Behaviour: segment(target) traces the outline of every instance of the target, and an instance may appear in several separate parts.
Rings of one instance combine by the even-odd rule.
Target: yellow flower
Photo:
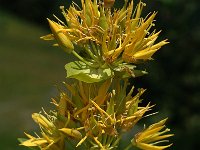
[[[26,136],[30,139],[28,140],[27,140],[20,144],[21,145],[29,147],[40,146],[44,145],[48,143],[48,141],[42,138],[36,138],[26,133],[25,132]]]
[[[164,125],[167,119],[164,119],[157,123],[153,124],[143,131],[135,135],[135,137],[132,141],[132,144],[137,147],[144,150],[162,150],[167,148],[171,146],[173,144],[171,144],[164,146],[156,145],[163,142],[168,142],[168,140],[163,140],[169,137],[173,136],[173,134],[165,134],[166,133],[170,131],[170,129],[166,129],[162,131],[161,130],[165,128],[165,125]],[[164,133],[165,135],[163,135]]]
[[[38,147],[43,150],[43,149],[47,150],[51,150],[51,149],[55,150],[59,150],[60,148],[59,149],[59,145],[58,143],[62,142],[62,139],[64,139],[60,136],[54,136],[47,134],[43,132],[41,133],[42,135],[42,137],[35,137],[26,133],[24,134],[30,139],[28,139],[24,141],[19,145],[22,145],[28,147]]]
[[[151,59],[153,54],[157,51],[164,45],[168,43],[164,40],[156,44],[155,42],[160,32],[151,31],[151,29],[154,25],[155,12],[151,13],[146,17],[141,17],[142,12],[143,8],[146,4],[140,1],[134,10],[133,0],[129,4],[127,0],[125,0],[125,5],[121,9],[112,11],[106,8],[112,6],[115,0],[104,0],[104,4],[98,4],[96,0],[81,0],[82,4],[82,10],[76,5],[72,5],[67,12],[61,7],[64,16],[66,20],[67,24],[61,21],[57,18],[59,24],[49,20],[49,24],[53,34],[59,45],[65,49],[70,49],[66,51],[69,52],[74,49],[73,44],[77,45],[83,48],[82,51],[85,51],[87,60],[92,63],[95,62],[100,65],[108,64],[112,66],[120,65],[117,62],[135,63]],[[51,35],[47,35],[44,39],[51,39]]]
[[[142,119],[145,113],[149,111],[153,106],[149,104],[144,107],[138,106],[141,101],[141,95],[146,91],[143,89],[139,89],[137,94],[133,96],[134,87],[132,87],[129,93],[125,93],[128,85],[128,80],[124,80],[123,82],[119,83],[122,80],[114,79],[109,79],[102,83],[86,83],[78,81],[71,85],[64,83],[68,91],[69,92],[64,92],[65,90],[60,93],[59,102],[52,98],[53,104],[57,107],[57,111],[53,112],[53,116],[49,115],[45,112],[46,116],[39,113],[34,113],[32,116],[34,120],[41,128],[41,136],[34,137],[27,134],[28,139],[20,144],[29,147],[38,147],[41,149],[58,150],[63,148],[59,147],[62,145],[66,138],[70,140],[76,141],[76,147],[92,142],[94,147],[101,149],[111,148],[117,145],[121,138],[121,134],[132,129],[138,121]],[[164,127],[166,119],[152,125],[143,131],[137,134],[132,141],[133,145],[146,150],[161,150],[170,146],[171,145],[163,146],[154,145],[157,143],[168,137],[172,136],[172,134],[162,135],[170,130],[168,129],[161,131]]]
[[[153,54],[157,51],[164,45],[169,43],[165,40],[155,43],[160,33],[150,29],[154,26],[155,12],[149,14],[145,17],[141,16],[143,8],[146,4],[140,1],[137,6],[133,6],[133,0],[126,0],[122,9],[112,9],[115,0],[81,0],[82,7],[80,8],[77,4],[73,3],[66,11],[62,5],[60,8],[65,19],[65,23],[55,16],[57,22],[47,19],[52,33],[40,38],[47,40],[55,40],[60,47],[65,51],[72,54],[80,60],[78,61],[70,62],[65,67],[67,71],[67,78],[76,78],[71,85],[64,82],[65,90],[59,90],[60,94],[57,100],[52,98],[52,103],[56,106],[56,110],[51,111],[51,116],[44,111],[45,116],[40,113],[33,113],[32,118],[39,126],[41,130],[41,134],[35,137],[25,133],[28,138],[27,140],[21,139],[21,145],[29,147],[37,147],[42,150],[65,150],[65,144],[72,144],[72,148],[76,149],[79,146],[84,149],[95,149],[108,150],[117,148],[118,144],[122,137],[122,133],[131,130],[139,120],[141,120],[148,111],[154,106],[149,103],[145,106],[141,107],[141,95],[146,91],[140,88],[137,93],[133,96],[134,87],[127,93],[129,82],[129,77],[135,77],[140,76],[146,73],[145,71],[137,70],[135,64],[152,59]],[[160,146],[159,143],[166,142],[166,138],[173,136],[173,134],[164,134],[170,131],[169,129],[164,129],[167,118],[161,121],[152,125],[135,135],[130,146],[134,146],[146,150],[162,150],[172,145]],[[80,49],[74,49],[75,45]]]
[[[63,141],[63,137],[64,138],[57,129],[57,128],[54,124],[54,122],[49,118],[54,116],[47,115],[47,118],[41,114],[37,113],[33,113],[32,116],[33,120],[40,126],[41,130],[41,136],[39,136],[35,137],[26,133],[25,134],[28,138],[27,140],[23,141],[20,145],[26,146],[29,147],[38,147],[42,150],[60,150],[60,145]]]

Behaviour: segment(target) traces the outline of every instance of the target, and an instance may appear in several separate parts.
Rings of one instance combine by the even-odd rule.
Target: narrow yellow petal
[[[156,146],[149,144],[142,143],[138,143],[136,146],[141,149],[144,150],[162,150],[167,148],[171,146],[173,144],[170,144],[166,146]]]
[[[150,140],[145,140],[147,144],[148,143],[149,143],[161,140],[165,139],[169,137],[174,136],[174,134],[169,134],[160,136],[151,137]]]
[[[87,138],[88,136],[87,135],[83,138],[82,138],[76,146],[77,147],[81,145]]]
[[[156,127],[163,126],[165,124],[168,118],[166,118],[162,120],[149,126],[148,128],[151,129],[158,128]]]
[[[135,60],[139,59],[146,60],[151,59],[152,55],[159,49],[150,49],[148,50],[144,50],[137,52],[133,55],[133,59]]]
[[[98,137],[93,137],[95,141],[99,146],[101,149],[102,150],[106,150],[101,143],[101,142],[98,141]]]
[[[41,39],[46,40],[54,40],[55,39],[53,34],[50,34],[40,37]]]
[[[38,138],[33,140],[32,139],[25,141],[24,142],[19,145],[21,145],[25,146],[30,147],[40,146],[45,144],[48,143],[47,140],[46,140],[42,138]]]
[[[35,139],[36,138],[31,135],[24,132],[27,137],[31,139]]]
[[[105,114],[111,121],[113,123],[114,123],[114,119],[107,113],[102,109],[93,101],[91,101],[93,104],[100,112],[101,113]]]
[[[144,131],[140,133],[138,137],[138,141],[142,141],[146,139],[144,138],[149,138],[147,137],[151,136],[156,133],[163,129],[165,126],[164,125],[153,129],[151,129],[149,130],[148,128]]]

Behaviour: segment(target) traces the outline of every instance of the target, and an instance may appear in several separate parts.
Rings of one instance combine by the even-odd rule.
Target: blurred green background
[[[48,109],[50,106],[49,102],[51,97],[57,96],[57,91],[55,85],[60,85],[65,78],[65,73],[64,66],[70,59],[66,54],[59,49],[51,46],[48,42],[41,41],[38,37],[49,33],[48,25],[46,19],[48,17],[53,19],[52,14],[60,16],[59,6],[64,4],[67,8],[72,1],[66,0],[57,0],[52,1],[46,0],[18,0],[14,1],[10,0],[0,0],[0,120],[0,150],[21,150],[26,148],[18,146],[17,137],[24,137],[23,131],[29,132],[38,129],[31,118],[31,113],[40,111],[42,106]],[[163,30],[160,39],[168,38],[170,43],[154,55],[155,60],[141,66],[148,69],[149,75],[130,81],[138,87],[148,88],[148,90],[143,98],[157,105],[154,110],[160,113],[148,120],[149,124],[161,118],[169,116],[168,125],[176,135],[171,139],[175,145],[169,149],[178,150],[196,150],[199,146],[200,124],[200,29],[200,5],[198,0],[146,0],[147,6],[144,11],[144,16],[150,11],[159,11],[156,20],[156,29]],[[123,0],[116,0],[115,6],[118,7],[122,6]],[[78,0],[73,0],[77,3],[81,2]]]

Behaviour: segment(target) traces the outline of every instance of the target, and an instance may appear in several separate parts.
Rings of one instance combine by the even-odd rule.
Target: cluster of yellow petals
[[[116,78],[112,76],[102,82],[91,83],[91,82],[86,83],[81,81],[76,81],[72,84],[63,83],[66,89],[61,91],[58,99],[52,99],[52,103],[57,107],[56,111],[51,111],[49,116],[44,110],[45,116],[40,113],[34,113],[32,116],[33,120],[40,126],[42,136],[36,135],[36,137],[25,133],[28,138],[20,144],[29,147],[38,147],[42,150],[65,150],[66,138],[73,141],[77,147],[85,145],[91,148],[105,150],[115,149],[121,139],[121,134],[131,130],[139,120],[143,118],[146,113],[153,107],[150,103],[145,106],[140,107],[141,95],[146,91],[140,88],[134,96],[134,87],[127,93],[127,88],[129,83],[127,78]],[[136,63],[152,59],[152,55],[164,45],[169,43],[165,40],[155,43],[161,31],[151,30],[154,25],[155,12],[148,14],[145,18],[141,17],[142,10],[146,3],[140,1],[135,7],[132,0],[126,0],[122,9],[113,9],[114,0],[106,0],[102,1],[92,0],[81,0],[82,8],[73,3],[67,11],[62,5],[61,10],[66,20],[64,22],[57,18],[57,22],[48,19],[49,25],[52,33],[40,38],[47,40],[55,40],[57,45],[67,52],[75,55],[84,63],[93,67],[99,68],[104,66],[113,68],[122,64]],[[164,139],[174,135],[170,134],[165,134],[169,129],[162,130],[165,126],[166,119],[165,119],[147,128],[136,135],[130,144],[144,150],[163,150],[170,146],[158,146],[157,143],[162,142]],[[86,58],[80,56],[74,46],[77,46],[88,55]]]
[[[151,31],[152,26],[154,26],[154,19],[156,15],[155,11],[144,18],[141,15],[145,3],[140,1],[137,5],[134,10],[133,0],[129,3],[125,0],[125,4],[122,8],[118,10],[108,7],[113,4],[113,1],[111,2],[107,0],[103,3],[99,2],[90,0],[81,0],[82,4],[82,10],[76,4],[72,4],[67,11],[61,6],[62,12],[66,20],[66,23],[60,20],[56,16],[58,23],[52,21],[48,19],[52,33],[53,34],[41,37],[47,40],[55,38],[59,46],[70,52],[73,50],[73,45],[77,45],[82,47],[83,49],[93,55],[90,55],[95,62],[97,60],[94,58],[101,59],[98,61],[103,61],[110,64],[119,60],[123,62],[131,63],[135,63],[151,59],[153,54],[158,50],[164,45],[168,43],[166,40],[164,40],[155,44],[155,42],[159,35],[160,31],[156,33],[156,30]]]
[[[138,148],[147,150],[162,150],[167,148],[171,146],[173,144],[171,144],[164,146],[158,145],[159,143],[168,142],[168,140],[163,140],[169,137],[173,136],[173,134],[165,134],[171,130],[167,128],[168,129],[163,130],[165,127],[165,125],[164,125],[167,119],[164,119],[157,123],[153,124],[143,131],[137,134],[136,135],[134,139],[132,141],[133,145],[136,145]]]
[[[45,118],[42,114],[34,113],[32,116],[35,122],[40,125],[41,131],[41,137],[34,137],[30,135],[26,134],[30,140],[23,141],[22,145],[30,147],[38,146],[42,149],[62,149],[63,142],[66,137],[75,140],[77,147],[81,145],[85,142],[92,141],[95,145],[101,149],[112,148],[117,145],[121,138],[121,136],[119,135],[132,129],[138,121],[144,117],[144,114],[150,110],[153,106],[148,105],[144,107],[140,107],[139,104],[141,101],[140,97],[146,91],[143,89],[139,89],[138,93],[134,96],[132,96],[134,89],[133,87],[128,94],[127,92],[126,94],[127,82],[124,82],[122,85],[116,84],[112,91],[108,90],[113,86],[113,81],[109,80],[97,85],[96,83],[91,84],[85,83],[80,81],[75,84],[70,85],[66,83],[64,83],[66,87],[69,92],[61,92],[58,102],[54,99],[52,99],[52,103],[57,107],[57,111],[51,113],[54,115],[49,115],[45,112],[46,116]],[[165,120],[157,124],[155,124],[135,136],[135,145],[142,149],[146,149],[142,147],[147,144],[146,143],[155,141],[169,137],[170,135],[161,136],[157,133],[164,127]],[[167,147],[158,147],[163,149]],[[114,81],[115,84],[119,82]],[[109,140],[106,142],[102,141]],[[166,131],[162,132],[162,134]]]

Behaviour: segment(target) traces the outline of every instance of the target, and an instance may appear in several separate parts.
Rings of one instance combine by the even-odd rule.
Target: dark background
[[[12,150],[25,149],[18,146],[17,137],[24,137],[23,131],[29,132],[37,129],[31,118],[31,113],[40,111],[42,106],[49,108],[48,104],[51,98],[57,94],[55,85],[60,84],[65,78],[65,74],[64,65],[70,60],[59,48],[51,47],[49,43],[39,40],[39,37],[49,33],[48,25],[46,19],[48,17],[53,19],[52,13],[63,19],[58,6],[63,5],[68,7],[71,1],[67,0],[15,0],[0,0],[0,120],[0,149],[5,150]],[[165,117],[170,117],[167,124],[175,135],[171,140],[175,145],[168,149],[179,150],[194,150],[199,149],[200,121],[199,109],[200,103],[200,30],[200,5],[198,0],[147,0],[147,6],[144,10],[143,16],[153,11],[159,11],[156,20],[156,30],[162,30],[161,36],[159,40],[167,38],[171,42],[154,55],[154,60],[140,67],[146,68],[149,73],[149,75],[130,81],[138,87],[148,88],[144,98],[146,102],[150,101],[155,105],[155,111],[159,111],[159,114],[147,119],[149,123]],[[115,6],[120,8],[122,0],[116,0]],[[80,3],[79,0],[74,0],[75,2]]]

